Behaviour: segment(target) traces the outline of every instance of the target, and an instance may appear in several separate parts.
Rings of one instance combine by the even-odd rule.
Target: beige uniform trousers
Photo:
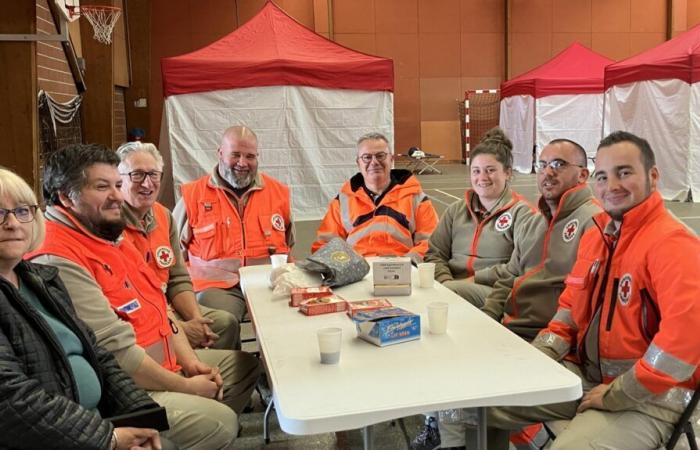
[[[529,407],[496,407],[487,409],[488,437],[488,450],[506,450],[510,447],[508,440],[510,432],[535,423],[556,420],[571,420],[563,431],[559,433],[550,448],[552,450],[657,450],[670,437],[674,424],[666,422],[636,411],[625,411],[615,412],[590,409],[577,415],[576,411],[579,401]],[[458,440],[453,426],[440,423],[443,446],[465,445],[464,435]],[[596,386],[583,379],[577,365],[564,361],[565,366],[582,379],[584,393]],[[469,428],[466,433],[467,443],[473,445],[476,441],[475,430]]]
[[[229,313],[233,316],[233,320],[230,325],[231,330],[230,332],[233,337],[233,347],[228,347],[239,351],[241,347],[240,334],[240,324],[247,311],[245,299],[239,285],[227,289],[215,288],[205,289],[197,294],[197,299],[202,306],[218,310],[222,310]]]
[[[485,304],[485,300],[492,291],[492,287],[484,285],[466,281],[466,279],[456,279],[443,282],[443,285],[457,294],[470,303],[480,309]]]
[[[170,429],[162,434],[182,449],[190,449],[213,450],[230,448],[237,435],[239,427],[237,414],[241,413],[248,401],[260,372],[260,365],[258,359],[247,353],[239,351],[215,350],[203,350],[194,350],[200,360],[211,367],[219,367],[224,385],[224,397],[222,402],[193,395],[174,392],[148,391],[152,398],[158,403],[166,408]]]

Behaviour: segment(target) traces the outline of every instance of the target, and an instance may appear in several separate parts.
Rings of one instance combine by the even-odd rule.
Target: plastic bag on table
[[[318,287],[322,285],[322,279],[320,274],[307,271],[297,267],[295,264],[287,264],[280,267],[273,269],[270,276],[270,284],[273,289],[272,299],[275,300],[283,298],[289,298],[292,288],[313,287]]]

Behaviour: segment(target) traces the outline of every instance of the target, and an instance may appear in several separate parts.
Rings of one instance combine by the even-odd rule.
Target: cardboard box
[[[292,288],[291,291],[289,306],[292,307],[298,307],[302,301],[314,298],[327,297],[332,295],[332,291],[329,287],[325,286],[320,287],[300,288]]]
[[[299,305],[299,312],[309,316],[345,311],[347,308],[347,301],[336,295],[328,297],[322,297],[305,300]]]
[[[371,311],[358,312],[353,319],[356,324],[358,337],[381,347],[412,340],[420,339],[420,316],[409,311],[400,308],[392,307],[390,308],[383,308]]]
[[[372,266],[374,289],[373,294],[378,296],[391,295],[411,295],[411,259],[407,257],[385,257],[374,261]]]
[[[374,298],[372,299],[363,300],[357,301],[351,301],[347,302],[347,312],[349,317],[353,318],[358,312],[375,310],[381,308],[389,307],[393,306],[389,300],[385,298]]]

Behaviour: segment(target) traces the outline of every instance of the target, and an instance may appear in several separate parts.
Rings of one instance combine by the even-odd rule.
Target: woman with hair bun
[[[463,199],[452,204],[444,213],[430,239],[425,261],[436,263],[435,279],[476,306],[482,307],[496,280],[486,275],[488,267],[508,262],[513,251],[516,236],[524,221],[535,213],[535,209],[521,195],[509,189],[513,171],[512,143],[500,128],[496,127],[488,131],[470,154],[470,170],[471,188],[466,191]]]

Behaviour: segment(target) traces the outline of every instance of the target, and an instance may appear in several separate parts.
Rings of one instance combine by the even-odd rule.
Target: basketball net
[[[94,33],[93,38],[98,41],[107,45],[111,44],[111,38],[113,29],[121,13],[120,8],[116,7],[106,6],[80,5],[80,15],[85,16],[93,28]]]

